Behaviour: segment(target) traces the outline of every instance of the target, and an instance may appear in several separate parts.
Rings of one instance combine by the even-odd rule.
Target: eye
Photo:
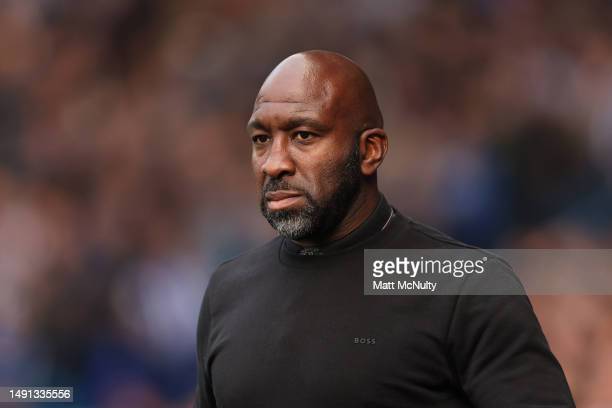
[[[267,135],[261,134],[257,134],[259,135],[254,135],[252,138],[253,143],[257,145],[265,144],[266,142],[270,140],[270,137]]]
[[[295,133],[295,138],[299,140],[300,141],[306,141],[310,140],[315,136],[313,133],[306,131],[299,131]]]

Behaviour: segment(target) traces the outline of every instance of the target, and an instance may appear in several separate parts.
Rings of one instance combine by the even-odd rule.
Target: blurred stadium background
[[[249,164],[250,144],[243,130],[258,86],[273,66],[290,53],[319,47],[347,54],[365,68],[374,83],[385,116],[391,149],[381,173],[381,187],[391,202],[405,214],[435,226],[467,242],[490,248],[611,248],[612,237],[612,4],[608,1],[522,1],[506,0],[440,1],[364,0],[325,2],[162,0],[0,0],[0,385],[73,385],[80,406],[121,407],[189,407],[195,382],[195,327],[199,303],[209,276],[218,263],[274,235],[259,213]],[[612,407],[612,296],[532,296],[542,326],[569,379],[578,406],[590,408]]]

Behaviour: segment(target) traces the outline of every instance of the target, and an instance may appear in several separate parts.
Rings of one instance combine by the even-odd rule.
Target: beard
[[[306,190],[292,185],[282,178],[273,178],[268,180],[261,191],[260,208],[262,214],[274,229],[281,235],[293,240],[312,239],[322,238],[336,227],[346,215],[350,207],[360,190],[361,180],[359,143],[356,143],[346,159],[335,166],[328,172],[327,177],[335,182],[333,193],[328,197],[318,201]],[[302,208],[270,211],[266,203],[265,194],[277,190],[294,190],[303,194],[306,203]]]

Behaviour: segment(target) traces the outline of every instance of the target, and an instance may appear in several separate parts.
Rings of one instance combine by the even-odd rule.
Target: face
[[[359,191],[361,182],[359,147],[356,131],[341,116],[335,108],[333,92],[311,86],[300,76],[296,78],[277,78],[268,86],[264,85],[256,102],[247,130],[252,142],[252,165],[260,192],[260,207],[263,215],[280,234],[295,240],[323,237],[328,233],[343,219]],[[291,94],[286,89],[293,89]]]

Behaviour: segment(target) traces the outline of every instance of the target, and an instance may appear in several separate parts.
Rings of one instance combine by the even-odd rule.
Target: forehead
[[[326,109],[325,104],[313,102],[308,103],[288,101],[282,102],[263,102],[256,105],[251,116],[249,123],[256,121],[262,123],[276,123],[281,124],[296,117],[310,118],[317,119],[326,117]]]
[[[302,56],[294,56],[285,60],[274,69],[265,80],[261,88],[257,97],[256,103],[261,100],[291,100],[302,101],[323,98],[328,92],[329,82],[325,75],[322,73],[320,68],[310,62]]]
[[[305,116],[325,116],[333,113],[334,104],[333,99],[333,87],[331,82],[314,69],[298,60],[284,63],[272,72],[261,87],[254,104],[252,118],[271,119],[296,115]]]
[[[334,107],[327,98],[293,98],[288,97],[272,99],[264,98],[256,102],[250,119],[249,124],[257,123],[266,127],[292,127],[288,124],[293,122],[298,119],[306,120],[311,119],[316,121],[329,127],[333,126],[334,116]]]

